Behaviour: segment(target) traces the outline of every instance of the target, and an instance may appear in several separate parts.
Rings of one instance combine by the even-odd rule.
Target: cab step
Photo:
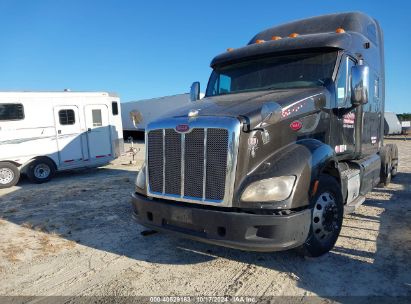
[[[358,197],[348,204],[347,203],[344,207],[344,214],[349,214],[355,211],[365,200],[365,196],[361,195],[358,196]]]

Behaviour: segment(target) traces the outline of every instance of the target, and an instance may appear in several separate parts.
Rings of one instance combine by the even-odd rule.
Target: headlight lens
[[[145,173],[145,165],[143,165],[140,170],[137,176],[136,181],[135,183],[137,187],[141,189],[145,189],[146,178]]]
[[[294,185],[296,178],[295,176],[281,176],[257,181],[249,185],[245,190],[242,195],[241,200],[247,202],[258,202],[277,201],[281,201],[287,199],[290,195]]]

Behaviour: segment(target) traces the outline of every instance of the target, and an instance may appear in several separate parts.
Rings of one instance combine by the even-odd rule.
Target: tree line
[[[398,119],[401,121],[411,121],[411,113],[404,113],[400,114],[397,114]]]

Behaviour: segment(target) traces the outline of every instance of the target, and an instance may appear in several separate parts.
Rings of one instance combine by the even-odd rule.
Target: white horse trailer
[[[397,135],[402,133],[402,127],[400,122],[397,116],[394,112],[385,112],[384,115],[384,135]]]
[[[189,94],[177,94],[179,95],[167,96],[143,100],[126,102],[122,104],[122,110],[123,130],[129,134],[132,132],[138,132],[143,133],[148,123],[161,117],[171,111],[191,103]]]
[[[50,180],[56,171],[102,166],[121,155],[124,149],[123,144],[121,113],[119,96],[104,92],[0,92],[0,189],[15,185],[18,181],[21,173],[26,174],[30,180],[36,183],[40,183]]]

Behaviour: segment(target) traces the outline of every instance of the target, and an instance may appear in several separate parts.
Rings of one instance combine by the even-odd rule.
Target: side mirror
[[[281,120],[281,116],[282,112],[281,106],[278,103],[274,102],[267,102],[262,106],[261,113],[261,125],[265,124],[263,123],[269,124],[273,124]]]
[[[357,106],[368,103],[369,79],[369,67],[365,65],[358,65],[352,67],[351,72],[351,102],[353,106]]]
[[[190,97],[191,101],[195,101],[200,99],[200,82],[193,82],[191,86],[190,93]]]

